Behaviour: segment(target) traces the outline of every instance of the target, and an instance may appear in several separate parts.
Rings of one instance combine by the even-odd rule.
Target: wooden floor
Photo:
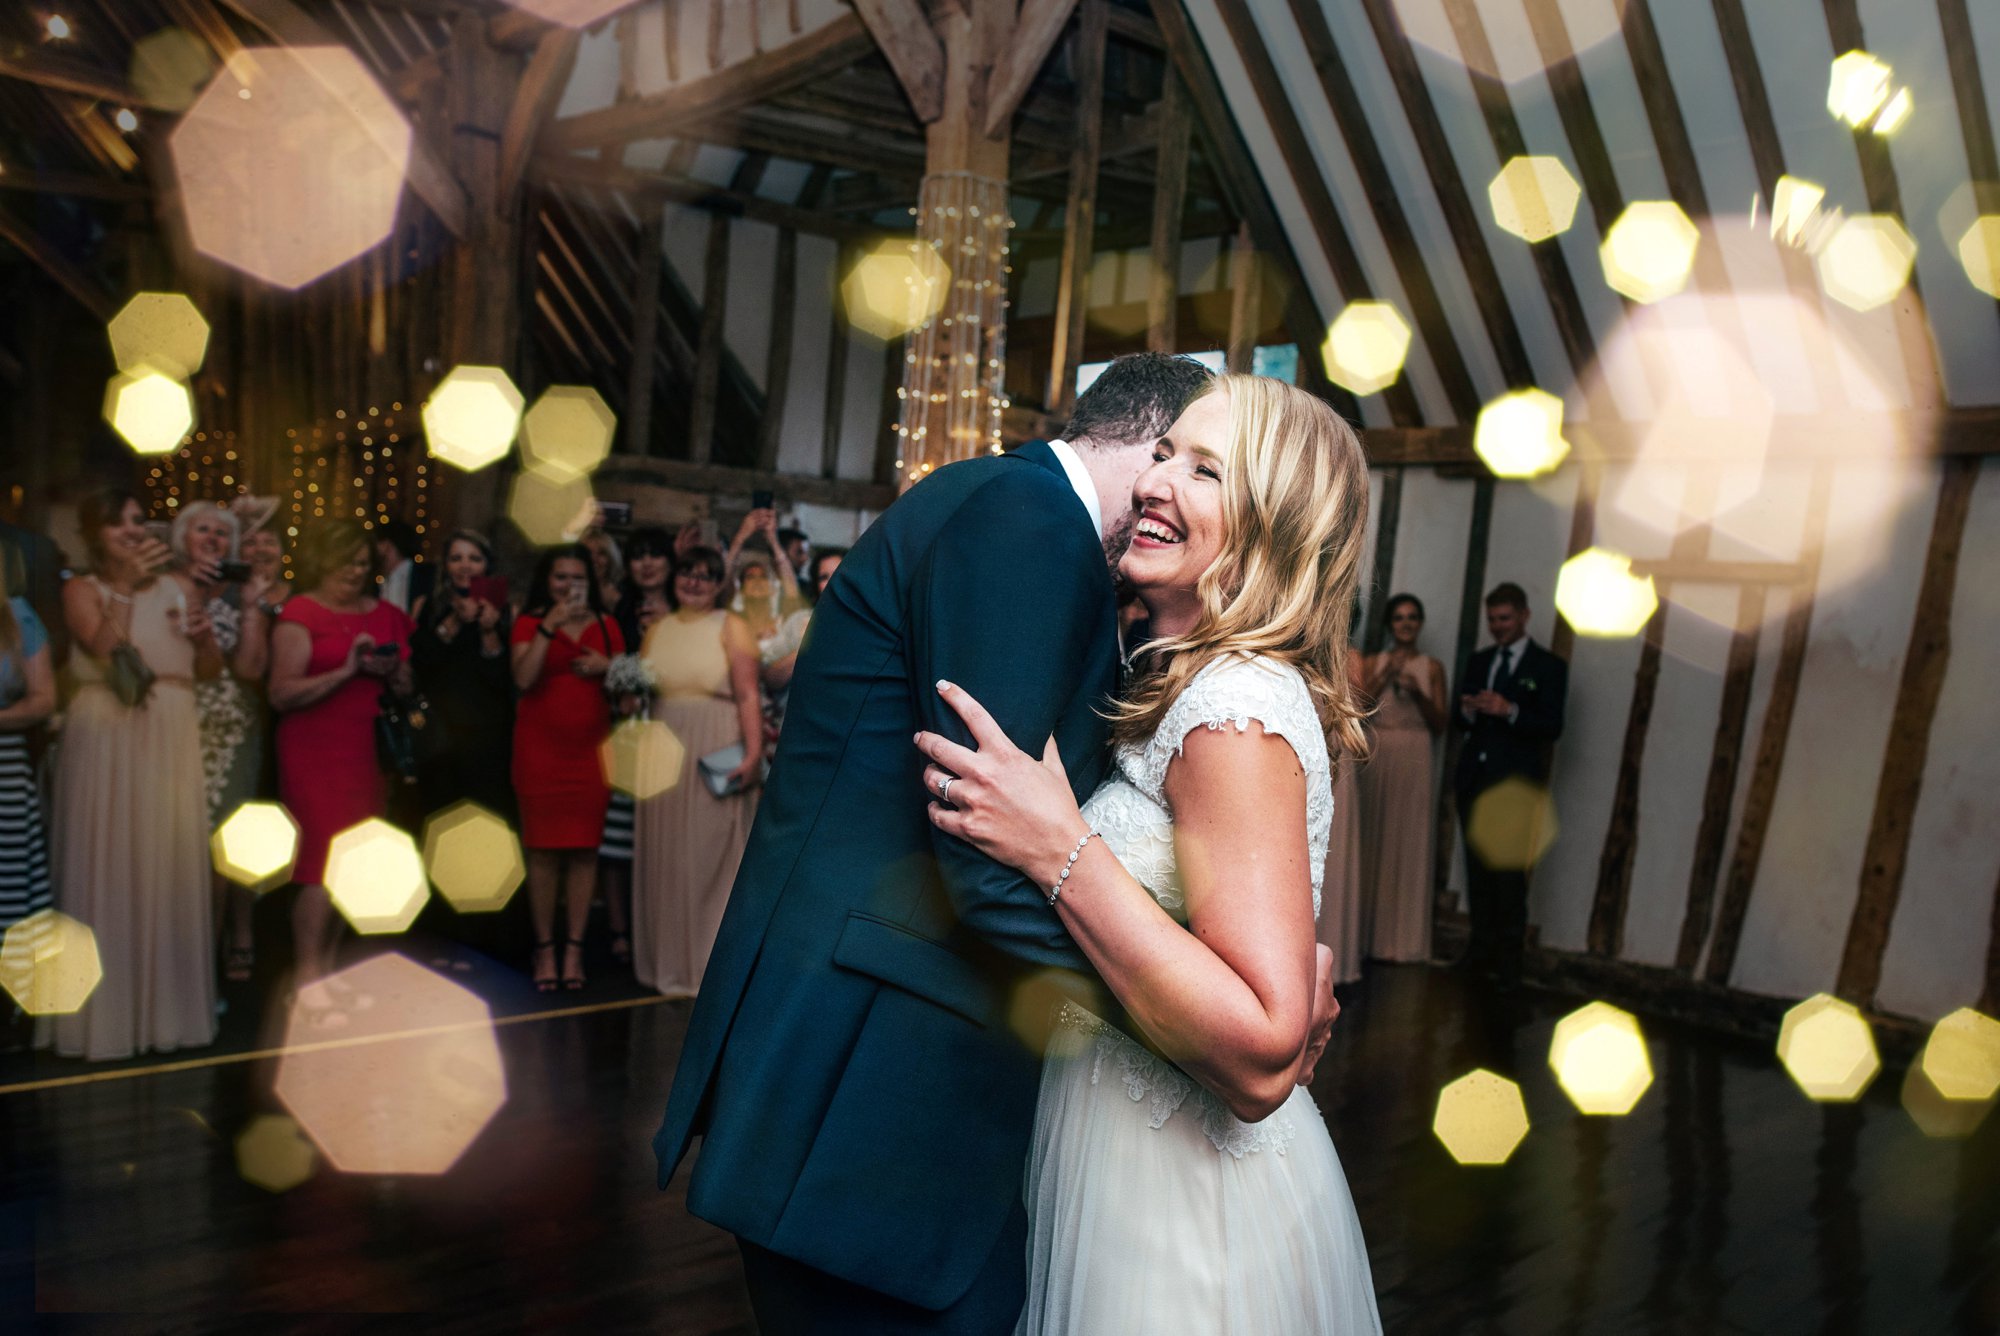
[[[1898,1074],[1886,1073],[1860,1105],[1822,1109],[1805,1101],[1762,1046],[1663,1024],[1649,1026],[1658,1080],[1629,1118],[1588,1120],[1569,1109],[1543,1058],[1554,1021],[1576,1001],[1542,994],[1507,1000],[1428,966],[1382,966],[1351,993],[1315,1094],[1328,1117],[1360,1209],[1389,1332],[2000,1332],[2000,1117],[1966,1141],[1928,1141],[1897,1104]],[[37,1055],[0,1058],[0,1331],[50,1329],[213,1332],[351,1330],[356,1313],[426,1313],[425,1332],[725,1333],[751,1331],[731,1240],[683,1214],[680,1190],[655,1191],[648,1140],[661,1110],[689,1004],[650,1000],[602,963],[589,992],[539,999],[511,972],[475,956],[459,979],[493,1003],[509,1100],[454,1167],[439,1177],[361,1178],[327,1168],[280,1196],[243,1182],[235,1170],[233,1140],[254,1115],[275,1110],[272,1060],[240,1057],[271,1039],[239,996],[220,1043],[180,1070],[156,1071],[162,1059],[99,1067]],[[1519,1076],[1535,1126],[1511,1164],[1466,1170],[1453,1163],[1428,1131],[1437,1088],[1474,1064]],[[406,940],[402,948],[426,964],[441,948]],[[82,1322],[56,1314],[131,1314]]]

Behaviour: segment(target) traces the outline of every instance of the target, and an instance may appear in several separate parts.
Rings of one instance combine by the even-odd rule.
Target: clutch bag
[[[744,786],[740,779],[732,778],[733,772],[744,763],[745,750],[740,742],[707,754],[699,758],[697,764],[703,781],[713,796],[720,799],[742,791]]]

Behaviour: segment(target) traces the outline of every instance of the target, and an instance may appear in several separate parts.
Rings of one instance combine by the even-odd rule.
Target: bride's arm
[[[1167,793],[1176,818],[1176,847],[1188,900],[1188,929],[1173,921],[1102,843],[1092,838],[1071,866],[1054,909],[1106,983],[1154,1044],[1246,1121],[1261,1120],[1281,1106],[1313,1057],[1315,958],[1303,771],[1290,744],[1261,730],[1197,729],[1167,773]],[[932,803],[933,823],[1024,872],[1046,890],[1058,880],[1071,850],[1088,829],[1053,756],[1037,764],[980,719],[984,712],[961,690],[945,695],[966,719],[980,745],[977,753],[925,733],[918,744],[942,771],[956,776],[950,792],[952,809]],[[1278,811],[1298,813],[1299,820],[1271,820]],[[934,793],[940,771],[926,774]]]

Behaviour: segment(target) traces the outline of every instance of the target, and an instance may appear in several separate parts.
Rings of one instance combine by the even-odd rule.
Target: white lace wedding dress
[[[1297,1088],[1277,1113],[1254,1125],[1237,1120],[1217,1098],[1096,1015],[1065,1003],[1045,1063],[1024,1189],[1029,1216],[1028,1297],[1016,1336],[1328,1336],[1380,1332],[1368,1260],[1348,1185],[1322,1118],[1307,1090]],[[1291,667],[1262,658],[1219,661],[1196,675],[1146,744],[1120,746],[1116,772],[1086,802],[1083,814],[1125,866],[1172,916],[1186,918],[1164,785],[1169,764],[1196,727],[1248,729],[1253,721],[1291,744],[1305,769],[1315,917],[1333,807],[1327,748],[1307,687]]]

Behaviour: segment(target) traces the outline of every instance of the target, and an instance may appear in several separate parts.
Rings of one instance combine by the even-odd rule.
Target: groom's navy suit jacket
[[[964,686],[1031,755],[1055,736],[1079,800],[1106,774],[1106,725],[1098,710],[1116,688],[1115,601],[1099,538],[1051,448],[1037,443],[940,469],[897,501],[851,550],[813,613],[771,773],[694,1011],[655,1148],[663,1187],[698,1134],[704,1137],[688,1197],[691,1212],[767,1249],[865,1287],[934,1310],[952,1304],[971,1284],[1019,1201],[1038,1088],[1040,1058],[1009,1024],[1020,983],[1044,967],[1090,969],[1035,885],[929,825],[914,734],[921,728],[971,742],[933,686],[941,678]]]

